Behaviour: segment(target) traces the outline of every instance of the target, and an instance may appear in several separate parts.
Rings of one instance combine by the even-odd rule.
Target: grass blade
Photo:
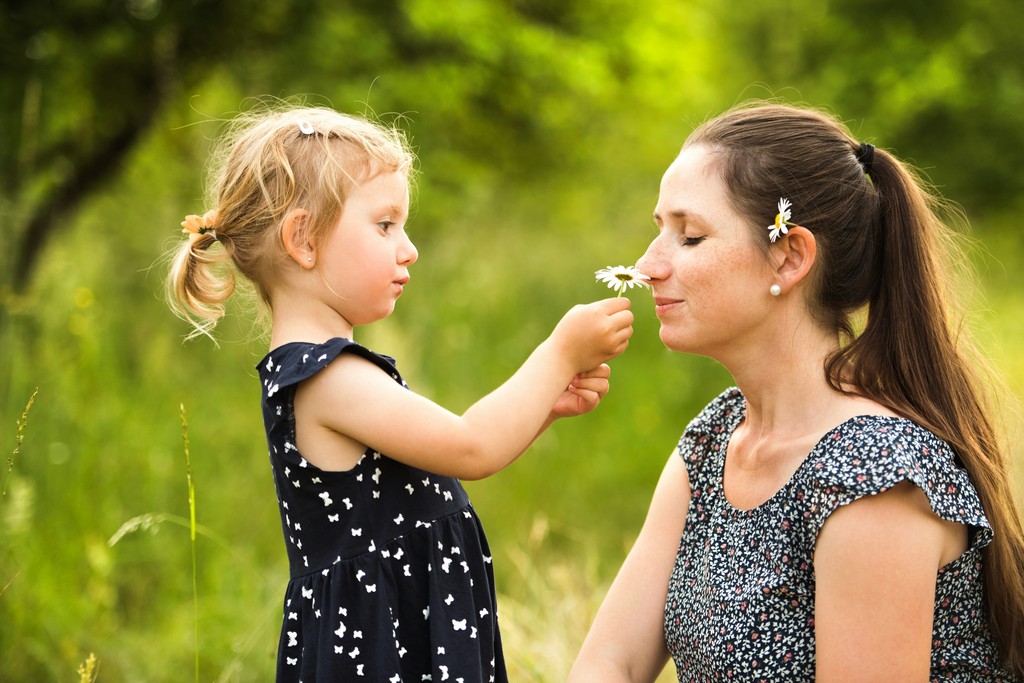
[[[186,476],[188,492],[190,540],[191,548],[192,572],[193,604],[194,610],[194,638],[195,682],[199,682],[199,609],[197,579],[196,541],[196,514],[195,491],[190,458],[190,447],[186,414],[184,403],[179,403],[186,468]]]
[[[8,467],[0,495],[0,502],[6,497],[7,489],[7,485],[13,471],[14,464],[19,452],[24,439],[24,433],[29,413],[39,390],[37,386],[30,397],[17,424],[16,437],[14,450],[8,460]]]

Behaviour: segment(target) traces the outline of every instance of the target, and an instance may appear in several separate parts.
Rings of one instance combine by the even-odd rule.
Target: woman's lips
[[[683,301],[682,299],[677,299],[659,296],[654,296],[655,309],[656,315],[660,316],[668,312]]]

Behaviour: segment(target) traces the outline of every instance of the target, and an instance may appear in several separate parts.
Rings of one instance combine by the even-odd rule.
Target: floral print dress
[[[965,553],[937,572],[931,667],[931,681],[1016,681],[999,666],[999,657],[987,625],[983,593],[981,549],[992,540],[992,532],[974,488],[948,444],[907,419],[881,416],[855,417],[827,433],[806,458],[788,483],[766,502],[750,511],[731,507],[723,491],[724,460],[731,435],[744,418],[747,403],[735,387],[716,398],[689,424],[677,446],[690,478],[691,501],[668,592],[665,611],[665,637],[680,681],[809,681],[815,680],[814,575],[813,554],[818,533],[831,512],[860,498],[885,491],[906,479],[924,490],[936,515],[968,526],[970,543]]]
[[[352,470],[341,472],[322,471],[305,460],[295,446],[294,394],[298,384],[319,372],[342,353],[354,353],[372,362],[405,387],[392,359],[377,354],[349,340],[337,338],[322,344],[289,343],[270,352],[257,367],[263,386],[263,412],[290,568],[279,647],[277,675],[278,682],[366,681],[376,683],[439,681],[470,683],[507,681],[498,628],[491,557],[480,522],[459,481],[406,466],[369,448]]]

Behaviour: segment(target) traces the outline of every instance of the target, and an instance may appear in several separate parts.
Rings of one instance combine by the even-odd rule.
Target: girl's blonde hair
[[[276,271],[288,257],[280,235],[283,219],[291,209],[302,208],[309,212],[309,233],[313,244],[320,244],[342,215],[347,194],[355,187],[383,172],[411,173],[414,156],[401,130],[322,107],[287,106],[254,110],[235,118],[218,144],[212,161],[210,194],[214,208],[207,214],[207,230],[191,235],[173,250],[166,295],[173,311],[195,327],[190,337],[209,333],[223,315],[225,303],[235,290],[235,269],[253,283],[262,301],[270,305],[270,286]]]

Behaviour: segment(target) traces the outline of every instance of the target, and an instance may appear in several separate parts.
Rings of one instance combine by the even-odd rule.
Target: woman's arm
[[[457,415],[411,391],[405,390],[373,363],[353,354],[343,354],[298,389],[295,401],[298,448],[314,464],[325,469],[348,469],[354,460],[332,466],[331,459],[339,451],[357,452],[368,446],[409,465],[439,474],[466,479],[479,479],[499,471],[521,454],[545,426],[570,383],[581,373],[588,375],[581,400],[592,401],[596,392],[607,391],[607,378],[600,364],[624,351],[632,332],[633,316],[624,297],[574,307],[509,380],[470,407],[463,415]]]
[[[569,681],[578,683],[647,682],[655,680],[669,659],[664,640],[664,612],[668,586],[684,527],[690,500],[689,482],[683,459],[673,452],[663,471],[655,491],[644,526],[604,600],[570,674]]]
[[[820,683],[843,681],[926,683],[929,677],[937,569],[961,554],[966,546],[966,527],[940,519],[932,512],[923,491],[907,481],[888,491],[858,500],[833,512],[822,528],[815,549],[815,606],[816,680]]]

